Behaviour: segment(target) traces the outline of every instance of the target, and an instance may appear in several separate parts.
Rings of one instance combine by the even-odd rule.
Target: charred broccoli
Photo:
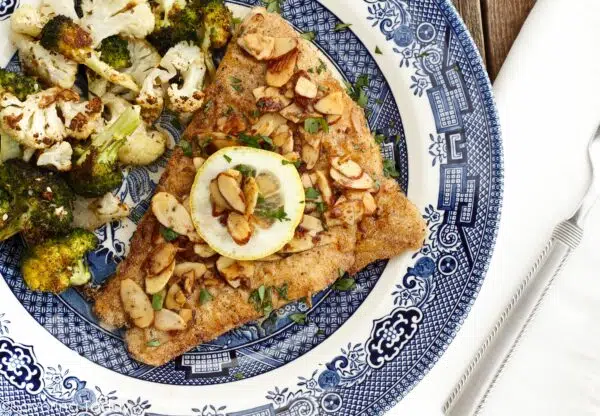
[[[205,42],[210,41],[210,49],[220,49],[227,45],[232,35],[233,29],[233,16],[231,11],[225,4],[223,0],[205,0],[205,3],[203,7],[203,26]]]
[[[28,249],[21,261],[21,269],[24,281],[31,290],[58,294],[73,286],[80,286],[90,281],[91,274],[84,259],[85,255],[96,247],[99,239],[92,233],[81,229],[76,229],[67,235],[45,241]]]
[[[167,8],[159,2],[154,6],[154,11],[156,18],[154,31],[146,38],[158,51],[161,55],[165,55],[170,48],[183,41],[189,41],[195,43],[199,42],[197,30],[202,25],[202,12],[200,0],[191,0],[187,1],[179,1],[171,5]]]
[[[140,116],[132,107],[124,111],[115,122],[108,126],[99,134],[93,137],[90,145],[78,158],[68,176],[68,182],[75,193],[87,197],[100,197],[118,187],[122,182],[123,178],[118,166],[118,159],[119,151],[126,142],[128,137],[137,129],[141,122]]]
[[[74,195],[65,182],[57,173],[40,170],[20,160],[9,160],[0,165],[0,189],[2,189],[2,206],[9,206],[8,211],[3,211],[0,220],[0,241],[5,240],[21,232],[26,241],[35,244],[49,237],[69,232],[73,216],[72,212],[73,208]]]
[[[40,87],[36,79],[25,75],[8,71],[4,69],[0,68],[0,92],[9,92],[16,96],[19,100],[23,101],[28,95],[33,94],[39,91]]]
[[[103,40],[98,49],[100,53],[100,59],[115,69],[122,69],[130,67],[132,63],[128,47],[128,41],[117,35],[113,35]]]
[[[70,59],[86,66],[101,76],[109,81],[134,91],[139,91],[139,87],[131,76],[127,74],[121,73],[100,59],[100,54],[92,48],[93,42],[92,36],[87,31],[77,24],[69,17],[58,15],[50,20],[44,27],[41,34],[40,44],[47,49],[61,54]]]

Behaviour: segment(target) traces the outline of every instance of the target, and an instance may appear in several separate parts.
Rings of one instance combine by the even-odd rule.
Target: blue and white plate
[[[386,158],[394,160],[400,173],[398,181],[422,212],[428,227],[428,237],[421,251],[371,265],[357,276],[357,287],[351,291],[326,290],[314,296],[311,309],[303,304],[291,304],[268,320],[239,328],[159,368],[152,368],[133,361],[128,355],[120,332],[105,329],[94,319],[87,301],[74,290],[59,297],[28,292],[19,276],[18,265],[22,247],[17,239],[0,245],[0,415],[106,415],[286,416],[384,414],[421,380],[449,345],[469,311],[482,282],[493,251],[502,200],[502,151],[498,122],[489,81],[474,44],[449,0],[286,0],[282,14],[301,32],[315,31],[315,43],[348,81],[353,82],[362,74],[370,75],[368,114],[372,130],[389,138],[381,147]],[[145,210],[166,159],[154,166],[128,171],[119,195],[134,208],[130,219],[104,227],[97,232],[103,243],[91,257],[96,284],[101,284],[127,252],[129,239]],[[10,16],[18,0],[0,0],[0,61],[17,65],[7,40]],[[236,0],[232,6],[240,16],[258,0]],[[305,326],[294,322],[288,316],[300,312],[309,316]],[[348,31],[333,31],[339,22],[353,24]],[[164,117],[161,121],[178,138],[179,134]]]

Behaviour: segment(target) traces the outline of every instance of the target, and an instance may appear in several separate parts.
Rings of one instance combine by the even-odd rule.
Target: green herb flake
[[[386,136],[382,134],[375,134],[374,137],[374,139],[377,144],[381,144],[385,142],[386,138]]]
[[[319,57],[319,65],[316,69],[316,70],[319,75],[323,73],[323,72],[327,70],[327,66],[325,62],[321,59]]]
[[[327,205],[323,202],[317,202],[316,205],[317,211],[321,214],[325,213],[327,209]]]
[[[229,77],[230,84],[233,89],[238,92],[243,92],[243,88],[241,84],[242,82],[240,79],[232,76]]]
[[[400,175],[393,160],[385,159],[383,162],[383,169],[385,176],[395,178],[399,177]]]
[[[296,313],[289,316],[290,320],[291,320],[295,323],[301,325],[306,325],[307,323],[307,318],[306,314],[302,313]]]
[[[313,134],[317,133],[321,130],[326,133],[329,133],[329,126],[326,119],[322,118],[316,118],[312,117],[306,119],[304,123],[304,128],[308,133]]]
[[[309,68],[307,71],[312,74],[313,73],[315,72],[314,68]]]
[[[203,305],[213,300],[214,298],[214,296],[205,288],[203,288],[200,293],[199,301],[201,305]]]
[[[237,380],[241,380],[245,378],[245,375],[241,372],[235,372],[237,373],[233,374],[233,378],[235,378]]]
[[[261,285],[258,289],[259,300],[262,302],[264,301],[264,299],[266,291],[266,287],[263,285]]]
[[[375,53],[379,55],[383,55],[383,53],[379,47],[377,46],[376,45],[375,52]]]
[[[251,292],[248,300],[254,307],[257,312],[262,312],[263,316],[268,317],[271,313],[273,311],[272,298],[271,294],[272,288],[261,285],[259,288]]]
[[[276,209],[264,209],[256,210],[256,215],[263,218],[267,219],[276,220],[281,222],[286,221],[290,221],[290,219],[285,211],[283,206]]]
[[[335,25],[334,32],[337,32],[344,31],[352,26],[352,24],[346,24],[340,23]]]
[[[232,160],[232,158],[225,154],[226,155],[223,155],[224,158],[229,164]]]
[[[281,13],[281,4],[284,0],[262,0],[262,2],[267,11],[271,13]]]
[[[260,149],[269,150],[273,150],[273,142],[269,137],[257,135],[250,135],[246,133],[241,133],[238,137],[239,141],[243,144],[249,147]]]
[[[152,300],[152,306],[155,311],[159,311],[163,309],[164,299],[164,298],[163,294],[159,293],[153,295]]]
[[[381,105],[385,103],[384,102],[382,99],[376,99],[375,102],[377,105]]]
[[[164,239],[168,242],[170,242],[175,240],[181,235],[176,232],[170,228],[165,227],[161,225],[160,230],[159,228],[160,233]]]
[[[350,277],[342,277],[335,282],[333,286],[332,286],[334,290],[339,291],[348,291],[353,289],[357,286],[356,285],[355,279],[354,279]]]
[[[309,187],[311,188],[307,188],[305,192],[306,198],[309,200],[315,200],[319,198],[320,194],[320,192],[316,189],[313,187]]]
[[[227,109],[223,112],[223,116],[228,117],[233,114],[235,110],[234,109],[230,104]]]
[[[259,109],[256,109],[254,110],[249,114],[253,117],[256,118],[260,117],[262,113]]]
[[[206,113],[207,113],[213,108],[214,104],[213,100],[208,100],[204,105],[203,112]]]
[[[182,139],[179,143],[179,147],[182,149],[183,153],[186,157],[191,157],[193,156],[193,152],[192,145],[189,141]]]
[[[278,295],[280,299],[287,301],[289,300],[288,297],[288,283],[284,283],[281,287],[277,287],[276,290]]]
[[[354,85],[346,83],[348,93],[353,100],[357,102],[358,105],[364,108],[368,105],[368,97],[365,90],[369,85],[369,76],[365,74],[358,76]]]
[[[242,19],[238,17],[234,17],[232,20],[232,21],[234,25],[238,25],[242,23],[243,21]]]
[[[311,32],[306,32],[300,35],[301,37],[302,38],[308,41],[314,41],[316,37],[316,33],[313,31],[309,31]]]
[[[255,177],[257,173],[255,169],[251,166],[243,164],[240,164],[233,168],[236,170],[240,172],[243,176],[248,177]]]
[[[153,348],[155,348],[161,345],[160,341],[156,339],[149,341],[146,344],[146,346]]]

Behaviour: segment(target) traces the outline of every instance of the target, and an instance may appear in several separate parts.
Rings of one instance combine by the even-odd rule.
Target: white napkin
[[[451,346],[429,374],[390,414],[439,415],[446,397],[520,281],[528,272],[557,224],[572,213],[586,188],[590,177],[586,153],[587,143],[600,121],[600,0],[538,0],[494,85],[503,133],[505,164],[505,194],[499,238],[488,275],[472,311]],[[537,317],[487,402],[483,415],[571,416],[600,415],[600,204],[590,217],[584,241],[559,278]]]

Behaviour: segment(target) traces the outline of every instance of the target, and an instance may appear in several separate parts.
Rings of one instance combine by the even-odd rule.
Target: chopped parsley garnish
[[[226,155],[223,155],[224,158],[229,164],[232,160],[232,158],[225,154]]]
[[[213,139],[211,137],[207,137],[199,143],[199,145],[202,149],[204,151],[209,146]]]
[[[307,317],[306,314],[302,313],[296,313],[289,316],[290,320],[291,320],[295,323],[301,325],[306,325],[307,321]]]
[[[262,0],[263,5],[265,6],[268,12],[275,13],[281,13],[281,4],[284,0]]]
[[[338,32],[343,31],[351,27],[353,25],[351,24],[346,24],[340,23],[335,25],[334,32]]]
[[[233,168],[236,170],[240,172],[243,176],[248,177],[255,177],[257,173],[255,169],[251,166],[243,164],[240,164]]]
[[[365,74],[359,76],[356,80],[355,84],[346,83],[348,93],[353,100],[357,102],[359,106],[365,108],[368,103],[368,98],[365,90],[369,85],[369,76]]]
[[[229,105],[226,111],[223,112],[223,116],[227,117],[233,114],[235,110],[234,109],[231,105]]]
[[[241,18],[235,17],[232,20],[232,21],[234,25],[238,25],[242,23],[243,20]]]
[[[253,117],[256,118],[260,117],[261,113],[262,114],[260,110],[256,109],[254,110],[249,114]]]
[[[354,278],[349,277],[343,277],[339,279],[332,286],[334,290],[341,291],[348,291],[353,289],[356,287],[356,283]]]
[[[267,219],[276,220],[281,222],[286,221],[291,221],[284,209],[284,207],[280,207],[277,209],[266,209],[268,208],[261,209],[257,209],[256,214],[258,216]]]
[[[212,108],[214,104],[214,102],[212,100],[208,100],[204,105],[203,111],[204,113],[208,113]]]
[[[309,200],[315,200],[319,198],[320,194],[320,192],[316,189],[312,187],[308,188],[307,188],[305,192],[306,198]]]
[[[383,162],[383,169],[385,176],[390,177],[396,178],[400,176],[399,172],[397,171],[396,166],[393,160],[385,159]]]
[[[304,128],[308,133],[313,134],[317,133],[321,130],[328,134],[329,130],[329,126],[326,119],[322,118],[307,118],[304,123]]]
[[[376,45],[375,53],[380,55],[384,54],[383,53],[379,47],[377,46]]]
[[[325,86],[321,85],[318,85],[318,90],[324,92],[328,92],[329,90],[329,88]]]
[[[376,99],[375,102],[376,104],[381,105],[385,102],[384,101],[380,99]]]
[[[232,376],[237,380],[241,380],[245,378],[245,375],[241,372],[237,372]]]
[[[299,169],[302,164],[302,161],[300,160],[292,161],[286,160],[282,160],[282,165],[293,165],[297,168],[295,169]]]
[[[254,135],[250,135],[246,133],[241,133],[238,137],[239,141],[246,146],[260,149],[269,150],[273,150],[273,143],[271,139],[266,136]]]
[[[302,38],[308,41],[314,41],[316,37],[316,33],[313,31],[309,31],[311,32],[306,32],[300,35],[301,37]]]
[[[158,293],[153,295],[152,300],[152,307],[155,311],[159,311],[163,309],[164,300],[164,296],[160,293]]]
[[[193,155],[192,145],[189,141],[182,139],[179,143],[179,147],[181,148],[183,152],[186,157],[192,157]]]
[[[161,344],[159,340],[154,339],[146,343],[146,344],[148,347],[152,347],[154,348],[160,346]]]
[[[242,81],[238,78],[232,76],[230,77],[229,78],[230,84],[233,89],[238,92],[242,92],[243,90],[242,84],[241,86]]]
[[[284,283],[281,287],[275,288],[278,294],[279,298],[280,298],[283,300],[289,300],[288,297],[288,283]]]
[[[400,142],[401,138],[401,136],[400,135],[396,135],[394,139],[394,140],[396,144]]]
[[[261,195],[259,195],[257,199],[257,205],[264,204],[265,202],[265,198]]]
[[[261,285],[259,288],[251,292],[248,301],[254,305],[254,307],[257,311],[262,313],[265,317],[269,316],[273,309],[271,292],[271,288],[264,285]]]
[[[382,134],[375,134],[374,137],[374,139],[377,144],[381,144],[385,142],[386,138],[386,136]]]
[[[203,305],[213,300],[215,298],[214,297],[207,289],[203,288],[200,293],[199,301],[201,305]]]
[[[319,75],[327,69],[327,65],[326,64],[323,60],[319,58],[319,65],[316,69],[316,70]]]
[[[325,213],[327,209],[327,205],[323,202],[317,202],[316,205],[317,211],[321,214]]]
[[[170,242],[176,240],[179,236],[179,234],[170,228],[165,227],[161,225],[160,229],[160,233],[164,239],[168,242]]]

